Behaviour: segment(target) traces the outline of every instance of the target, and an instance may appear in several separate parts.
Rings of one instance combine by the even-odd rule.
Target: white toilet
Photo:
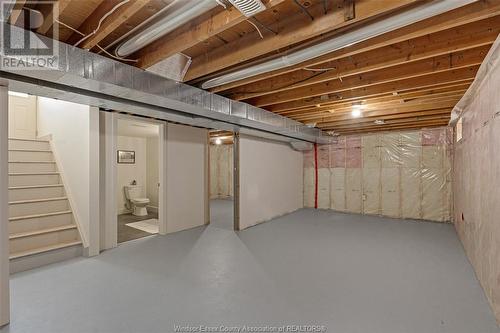
[[[148,214],[146,206],[150,203],[150,199],[140,197],[142,192],[142,186],[134,185],[125,186],[125,196],[127,200],[127,208],[131,210],[133,215],[138,216],[147,216]]]

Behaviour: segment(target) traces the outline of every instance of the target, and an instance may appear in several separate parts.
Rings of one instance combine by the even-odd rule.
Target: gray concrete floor
[[[174,325],[263,325],[308,324],[326,325],[328,332],[343,333],[486,333],[499,331],[482,291],[451,225],[398,220],[304,209],[238,233],[213,226],[201,227],[165,236],[149,237],[125,243],[117,248],[90,259],[81,258],[14,275],[12,279],[12,324],[1,332],[73,333],[110,332],[174,332]]]
[[[232,198],[226,199],[215,199],[210,201],[210,226],[224,229],[229,230],[234,230],[234,226],[233,211],[234,202]]]

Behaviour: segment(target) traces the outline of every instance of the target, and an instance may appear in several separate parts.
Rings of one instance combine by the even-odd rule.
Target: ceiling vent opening
[[[266,9],[265,5],[259,0],[229,0],[230,3],[241,12],[244,16],[249,17],[250,17]]]

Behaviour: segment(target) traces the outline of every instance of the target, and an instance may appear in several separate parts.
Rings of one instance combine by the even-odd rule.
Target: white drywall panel
[[[239,156],[240,168],[240,228],[243,229],[296,210],[303,207],[303,153],[294,150],[287,144],[241,135]]]
[[[180,231],[202,225],[208,222],[208,218],[206,208],[208,198],[207,194],[208,178],[207,170],[208,138],[208,134],[207,130],[188,126],[173,124],[168,124],[167,135],[167,229],[168,233]]]

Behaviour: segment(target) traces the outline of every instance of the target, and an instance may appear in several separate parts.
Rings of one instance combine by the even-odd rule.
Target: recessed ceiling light
[[[361,110],[357,108],[355,109],[353,109],[352,112],[352,116],[356,118],[361,116]]]
[[[215,144],[220,145],[222,144],[222,140],[219,138],[218,137],[215,141]]]
[[[357,118],[361,116],[361,110],[363,109],[363,105],[359,104],[356,104],[352,106],[352,116]]]

